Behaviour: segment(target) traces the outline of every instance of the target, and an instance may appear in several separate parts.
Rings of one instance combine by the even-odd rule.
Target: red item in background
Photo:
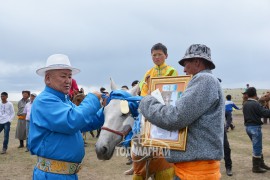
[[[78,93],[79,89],[77,83],[75,79],[72,79],[71,87],[69,92],[69,96],[71,100],[72,99],[74,95],[74,92],[77,91]]]

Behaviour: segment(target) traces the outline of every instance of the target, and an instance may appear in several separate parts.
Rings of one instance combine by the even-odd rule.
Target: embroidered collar
[[[154,69],[155,68],[157,70],[161,70],[167,67],[167,64],[164,62],[163,64],[159,66],[155,65]]]

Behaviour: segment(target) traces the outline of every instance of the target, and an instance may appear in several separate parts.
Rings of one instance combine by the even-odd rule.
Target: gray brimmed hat
[[[199,58],[206,60],[208,63],[209,61],[210,67],[208,67],[212,70],[213,69],[215,69],[215,65],[211,59],[211,52],[210,48],[205,45],[201,44],[193,44],[187,49],[185,55],[178,63],[182,66],[184,66],[184,61],[188,59]]]
[[[72,67],[69,59],[68,56],[67,56],[63,54],[55,54],[50,56],[49,56],[46,63],[46,66],[37,70],[36,73],[41,76],[44,76],[46,71],[50,70],[61,69],[68,69],[72,71],[72,75],[74,75],[80,72],[80,70],[76,68]]]

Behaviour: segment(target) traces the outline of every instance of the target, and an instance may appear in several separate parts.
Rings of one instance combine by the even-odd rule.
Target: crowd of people
[[[27,140],[29,131],[29,126],[31,110],[31,107],[34,100],[37,95],[34,93],[30,94],[30,91],[22,91],[22,99],[18,102],[18,106],[17,119],[18,119],[16,129],[15,138],[19,140],[19,144],[18,148],[22,148],[25,147],[24,142],[24,140]],[[1,100],[0,107],[1,105],[0,122],[0,133],[3,129],[4,131],[4,141],[2,150],[1,154],[5,154],[7,153],[9,138],[10,126],[12,121],[15,116],[15,113],[13,105],[9,100],[8,102],[8,93],[6,92],[2,92],[1,95]],[[27,141],[26,142],[26,152],[28,152],[29,151]]]
[[[151,47],[151,55],[154,66],[146,72],[142,80],[132,82],[132,86],[138,85],[140,89],[140,96],[144,97],[141,101],[139,107],[141,114],[152,124],[169,131],[177,131],[188,126],[188,137],[185,151],[170,150],[169,156],[153,160],[148,168],[149,172],[166,179],[184,180],[199,179],[217,180],[221,178],[220,167],[220,161],[224,157],[227,176],[233,176],[232,169],[231,151],[227,134],[229,128],[234,129],[232,114],[233,109],[242,109],[244,117],[244,124],[246,128],[246,132],[251,141],[253,149],[252,156],[252,173],[263,173],[270,169],[265,163],[262,148],[262,134],[261,127],[263,123],[261,118],[270,118],[270,112],[268,103],[263,105],[258,102],[257,93],[255,87],[247,87],[243,95],[243,107],[239,108],[232,100],[232,95],[227,95],[225,100],[220,81],[212,72],[216,67],[211,57],[211,49],[205,45],[195,43],[189,47],[178,63],[184,67],[184,73],[192,77],[181,97],[177,99],[174,106],[163,104],[150,94],[151,78],[166,76],[178,76],[177,70],[164,62],[168,56],[166,45],[159,43]],[[22,98],[18,103],[16,137],[19,141],[18,149],[26,146],[26,152],[30,151],[32,155],[36,155],[38,159],[33,172],[33,179],[78,179],[77,174],[80,170],[82,160],[85,154],[84,148],[85,142],[80,132],[91,132],[97,129],[97,138],[104,121],[103,106],[107,105],[99,102],[105,102],[109,97],[109,93],[103,86],[97,91],[86,94],[83,89],[79,89],[76,81],[73,76],[81,71],[76,68],[72,67],[68,56],[61,54],[55,54],[48,57],[45,67],[39,69],[35,72],[44,79],[45,89],[38,95],[26,90],[22,91]],[[8,100],[8,92],[2,92],[0,107],[0,132],[4,131],[4,140],[1,154],[7,153],[9,139],[10,125],[15,116],[13,104]],[[134,164],[126,174],[133,174],[133,180],[139,180],[144,179],[146,175],[146,161],[137,162],[143,157],[132,151],[127,164]],[[85,94],[78,105],[71,102],[77,94]],[[122,85],[121,90],[128,91],[128,85]]]

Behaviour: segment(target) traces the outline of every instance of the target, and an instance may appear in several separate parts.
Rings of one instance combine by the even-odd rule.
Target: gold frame
[[[182,128],[184,129],[179,130],[178,134],[178,138],[176,141],[172,140],[164,139],[159,139],[151,138],[150,135],[151,128],[151,124],[149,121],[145,120],[143,134],[144,134],[143,143],[142,141],[143,146],[154,147],[167,148],[175,150],[185,151],[186,147],[186,144],[188,127]],[[173,76],[167,77],[169,76],[163,77],[154,77],[150,79],[151,86],[150,87],[150,93],[158,88],[162,93],[162,87],[165,85],[172,85],[176,84],[178,85],[176,91],[177,93],[182,92],[186,89],[188,83],[191,79],[192,78],[191,74],[186,76]],[[177,99],[179,98],[178,96]]]

